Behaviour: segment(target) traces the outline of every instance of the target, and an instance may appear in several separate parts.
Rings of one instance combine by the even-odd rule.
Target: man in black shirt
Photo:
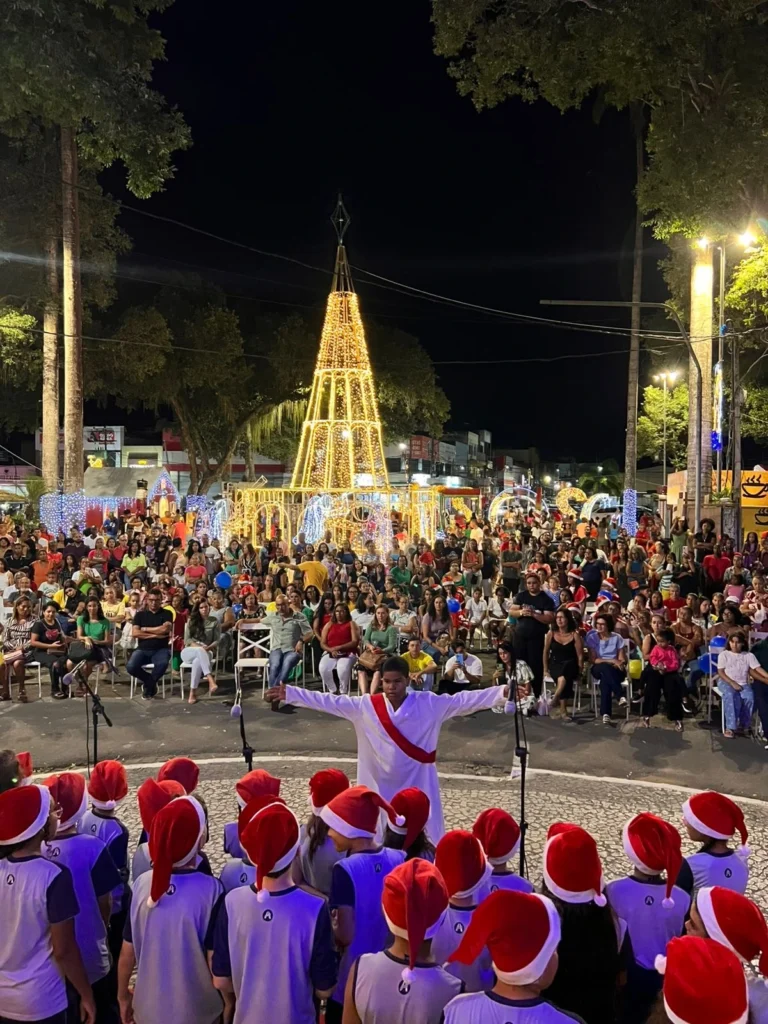
[[[83,541],[79,530],[72,528],[71,535],[63,549],[62,554],[64,562],[66,562],[66,556],[72,554],[75,564],[79,566],[82,559],[88,557],[89,549]]]
[[[543,684],[543,658],[545,637],[550,626],[554,619],[554,604],[548,595],[541,590],[541,582],[538,574],[529,571],[526,575],[526,589],[517,593],[510,608],[510,615],[517,620],[512,637],[514,648],[515,658],[525,661],[533,673],[532,687],[536,698],[540,696]]]
[[[157,683],[165,673],[171,656],[169,641],[172,629],[173,619],[172,613],[166,608],[161,607],[162,595],[159,589],[149,590],[147,598],[147,608],[138,612],[133,619],[132,636],[138,640],[138,647],[132,654],[127,665],[128,674],[142,682],[142,698],[148,700],[154,698],[157,692]]]
[[[20,571],[28,571],[32,562],[32,557],[28,554],[23,553],[23,546],[20,541],[16,541],[12,546],[10,553],[5,557],[6,569],[15,574]]]

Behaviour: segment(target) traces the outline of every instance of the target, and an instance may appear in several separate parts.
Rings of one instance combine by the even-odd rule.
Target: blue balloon
[[[699,657],[698,662],[699,667],[702,672],[709,674],[711,670],[713,674],[716,672],[718,656],[706,654]]]
[[[224,589],[229,589],[232,584],[232,576],[227,571],[221,571],[215,576],[214,581],[217,588]]]
[[[240,614],[243,608],[242,604],[237,603],[232,605],[232,610],[235,615]]]
[[[710,647],[717,648],[725,648],[727,643],[727,636],[713,636],[710,641]]]
[[[449,598],[447,602],[447,607],[450,613],[456,613],[460,611],[461,605],[459,601],[455,598]]]

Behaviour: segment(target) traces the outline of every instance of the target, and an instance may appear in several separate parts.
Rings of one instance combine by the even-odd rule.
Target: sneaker
[[[492,712],[498,714],[503,714],[504,712],[504,707],[500,705],[494,705],[491,709]]]
[[[625,697],[621,697],[618,702],[618,706],[621,707],[625,707],[627,704],[627,700]]]
[[[154,699],[154,695],[148,694],[144,694],[146,693],[142,692],[141,699],[145,701],[150,701]]]
[[[602,716],[602,720],[603,724],[610,724],[611,722],[611,716],[607,714],[606,714]]]
[[[691,715],[696,714],[698,710],[698,706],[693,702],[686,702],[684,701],[682,706],[684,713]]]

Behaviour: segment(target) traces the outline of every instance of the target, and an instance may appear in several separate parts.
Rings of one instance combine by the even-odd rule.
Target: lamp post
[[[668,478],[667,467],[667,401],[668,385],[673,384],[678,376],[677,371],[665,371],[654,376],[654,382],[662,381],[663,385],[663,412],[662,416],[663,434],[663,483],[665,494],[665,529],[666,529],[669,511],[669,505],[667,499],[667,482]]]

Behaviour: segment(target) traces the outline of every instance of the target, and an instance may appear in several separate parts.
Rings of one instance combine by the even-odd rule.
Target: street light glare
[[[749,230],[739,235],[739,241],[742,245],[746,247],[750,247],[756,245],[757,239]]]
[[[709,239],[705,235],[697,240],[696,244],[699,249],[705,250],[709,247],[710,243]]]

